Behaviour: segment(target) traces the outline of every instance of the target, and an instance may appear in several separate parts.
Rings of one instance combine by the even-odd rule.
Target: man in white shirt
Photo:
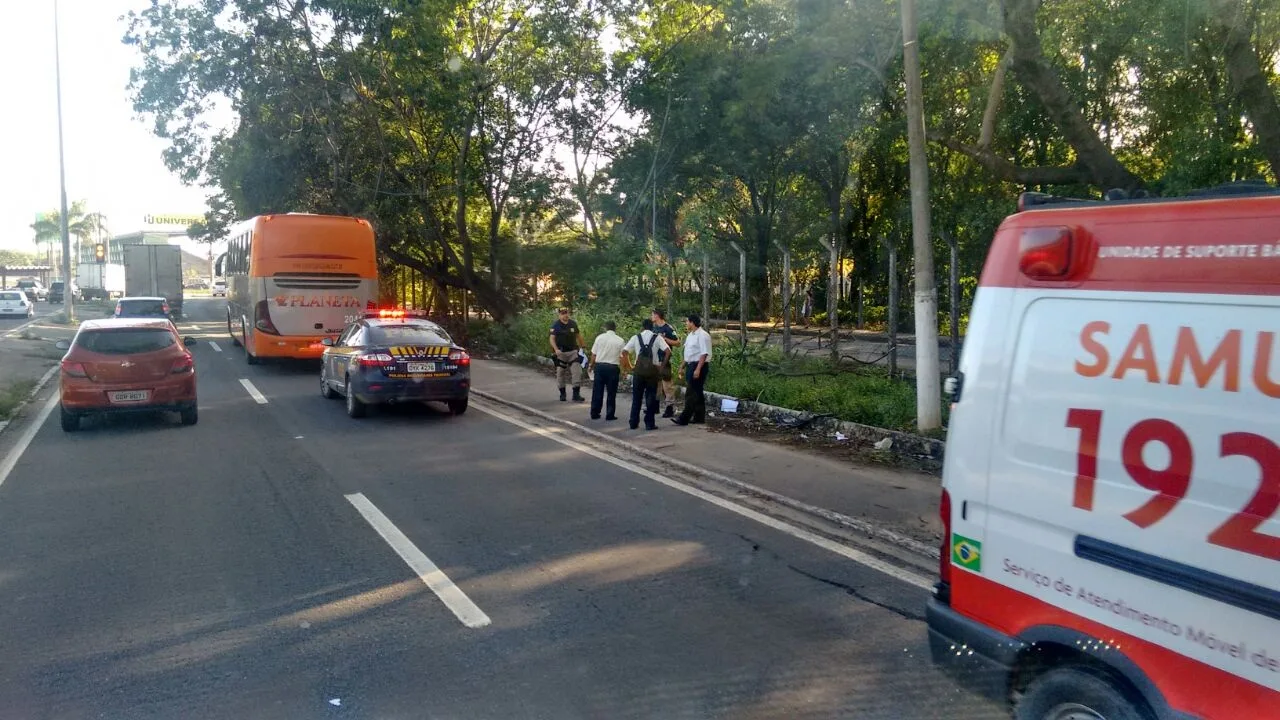
[[[624,370],[634,370],[632,377],[633,395],[629,423],[631,429],[638,429],[642,402],[644,406],[644,418],[646,430],[656,430],[656,417],[658,405],[657,393],[660,376],[661,353],[670,351],[669,347],[662,338],[653,331],[653,322],[651,318],[645,318],[642,324],[642,330],[638,335],[632,336],[625,346],[622,361]]]
[[[620,375],[620,357],[625,343],[616,333],[616,322],[606,321],[604,325],[604,331],[595,338],[591,351],[590,362],[594,370],[594,377],[590,407],[590,419],[600,419],[602,404],[605,410],[605,420],[609,421],[616,420],[616,398]]]
[[[687,317],[686,323],[689,334],[683,341],[686,388],[685,401],[680,415],[672,420],[676,425],[701,424],[705,423],[706,407],[704,389],[712,356],[712,344],[710,335],[701,327],[702,321],[698,314],[692,314]]]

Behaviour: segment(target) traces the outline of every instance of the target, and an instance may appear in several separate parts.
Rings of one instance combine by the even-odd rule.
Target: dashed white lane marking
[[[490,408],[472,404],[476,409],[499,419],[543,436],[556,442],[630,471],[739,515],[755,521],[796,538],[805,541],[916,587],[927,590],[931,589],[933,583],[929,578],[893,565],[868,554],[835,542],[816,534],[691,486],[667,478],[638,465],[627,462],[578,443],[564,435],[562,430],[544,428],[535,426]]]
[[[252,384],[250,380],[241,378],[239,381],[240,383],[258,404],[267,404],[268,402],[267,398]]]
[[[218,344],[216,341],[208,341],[209,346],[216,352],[223,352],[222,348]]]
[[[490,624],[492,620],[423,553],[370,501],[362,493],[344,495],[378,533],[455,615],[468,628],[480,628]]]

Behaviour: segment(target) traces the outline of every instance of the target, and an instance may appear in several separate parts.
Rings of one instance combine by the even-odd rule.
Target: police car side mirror
[[[335,344],[333,339],[329,337],[326,337],[321,340],[321,345],[328,347],[332,347]]]

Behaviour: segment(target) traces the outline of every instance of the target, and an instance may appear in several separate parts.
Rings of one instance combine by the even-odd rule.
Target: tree
[[[76,244],[73,248],[73,257],[78,257],[79,243],[92,240],[106,232],[106,217],[98,212],[86,212],[87,203],[83,200],[72,202],[68,210],[68,231],[70,236],[76,239]],[[49,261],[52,265],[53,243],[61,241],[61,211],[54,210],[42,214],[41,218],[30,226],[34,232],[34,238],[37,245],[44,243],[48,244]]]

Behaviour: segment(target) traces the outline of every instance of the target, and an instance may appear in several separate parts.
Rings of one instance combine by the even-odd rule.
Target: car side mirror
[[[324,337],[321,341],[321,345],[328,347],[332,347],[336,344],[333,339],[329,337]]]
[[[55,348],[66,351],[70,348],[71,342],[65,339],[61,339],[54,343]]]
[[[184,346],[190,346],[196,343],[198,341],[192,337],[184,337],[183,342]]]

